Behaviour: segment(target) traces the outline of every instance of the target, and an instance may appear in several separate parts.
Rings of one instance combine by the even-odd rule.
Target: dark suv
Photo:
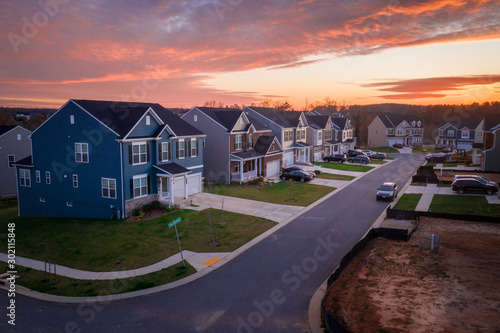
[[[323,158],[324,162],[329,162],[333,161],[335,162],[342,163],[346,161],[347,159],[346,155],[344,154],[334,154],[330,156],[326,156]]]
[[[456,193],[462,194],[466,192],[481,193],[485,193],[489,195],[495,193],[499,191],[498,185],[494,185],[490,183],[485,182],[478,179],[470,178],[459,178],[454,180],[451,186],[452,190],[458,192]]]
[[[359,150],[348,150],[347,154],[349,157],[364,156],[368,156],[365,153]]]

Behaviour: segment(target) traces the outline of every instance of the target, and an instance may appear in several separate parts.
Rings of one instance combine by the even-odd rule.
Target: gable
[[[130,131],[124,138],[133,138],[150,137],[155,135],[162,124],[161,120],[150,107],[143,115]]]

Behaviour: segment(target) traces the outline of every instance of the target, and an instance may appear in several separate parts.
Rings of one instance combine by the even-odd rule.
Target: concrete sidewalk
[[[415,209],[417,211],[428,211],[434,195],[438,191],[437,184],[428,184],[425,188],[422,194],[422,196]]]
[[[81,280],[110,280],[128,278],[149,274],[169,267],[182,261],[180,252],[157,263],[137,269],[121,271],[101,272],[94,272],[75,269],[59,265],[56,265],[56,274],[58,275]],[[226,257],[230,253],[200,253],[184,250],[182,253],[184,260],[189,262],[198,272],[212,265]],[[36,270],[45,271],[45,262],[16,256],[15,260],[17,265],[31,268]],[[8,258],[6,253],[0,253],[0,261],[7,262]],[[53,265],[51,271],[55,271]]]

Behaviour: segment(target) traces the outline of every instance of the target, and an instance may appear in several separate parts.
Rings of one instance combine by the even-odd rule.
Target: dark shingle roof
[[[81,107],[114,131],[122,138],[130,132],[130,131],[146,112],[150,108],[172,129],[177,136],[201,135],[204,134],[159,104],[155,103],[144,103],[128,102],[106,101],[84,100],[71,100]]]
[[[240,117],[242,111],[238,109],[230,108],[220,108],[200,107],[196,108],[201,111],[214,120],[223,126],[227,131],[231,131]]]
[[[341,129],[344,129],[346,125],[347,119],[348,118],[332,118],[332,122],[333,124]]]
[[[411,125],[413,121],[414,121],[418,122],[418,118],[416,116],[412,115],[400,115],[386,114],[381,116],[380,117],[380,118],[386,127],[391,128],[397,127],[400,124],[404,121],[408,122]]]
[[[310,126],[316,129],[325,129],[328,123],[329,116],[323,115],[312,115],[306,114],[306,118],[309,125]]]
[[[190,170],[176,163],[169,163],[167,164],[155,165],[155,167],[172,175],[179,174],[189,173],[191,171]]]
[[[461,119],[459,125],[458,123],[458,127],[459,129],[463,128],[474,129],[480,124],[483,119],[481,118],[468,118],[466,119]]]
[[[270,120],[285,128],[292,127],[297,127],[299,123],[299,119],[302,112],[294,111],[282,111],[278,109],[274,108],[256,107],[247,107],[258,113]]]
[[[266,154],[269,149],[275,138],[275,136],[260,136],[256,143],[254,147],[255,150],[264,155]]]
[[[499,124],[500,126],[500,115],[498,114],[489,114],[491,115],[486,115],[484,119],[485,119],[484,129],[487,131],[489,131],[498,126]]]
[[[11,126],[3,125],[1,126],[0,127],[0,136],[8,132],[17,127],[18,126]]]
[[[13,164],[15,164],[21,166],[33,166],[32,157],[31,155],[18,161]]]

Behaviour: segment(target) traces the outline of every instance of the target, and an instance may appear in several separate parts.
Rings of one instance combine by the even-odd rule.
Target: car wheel
[[[287,179],[285,178],[287,177],[283,176],[280,178],[284,181]]]
[[[347,161],[350,163],[353,163],[353,160],[351,159]]]
[[[362,164],[367,164],[367,162],[366,161],[362,161]]]
[[[379,201],[379,197],[377,195],[376,200]]]
[[[487,195],[492,195],[493,194],[493,190],[491,189],[487,189],[486,192]]]
[[[456,191],[460,194],[464,194],[465,192],[466,191],[462,188],[460,188]]]
[[[378,159],[381,161],[382,161],[385,159],[383,158]]]
[[[301,178],[300,181],[301,182],[303,183],[304,182],[304,178]]]

